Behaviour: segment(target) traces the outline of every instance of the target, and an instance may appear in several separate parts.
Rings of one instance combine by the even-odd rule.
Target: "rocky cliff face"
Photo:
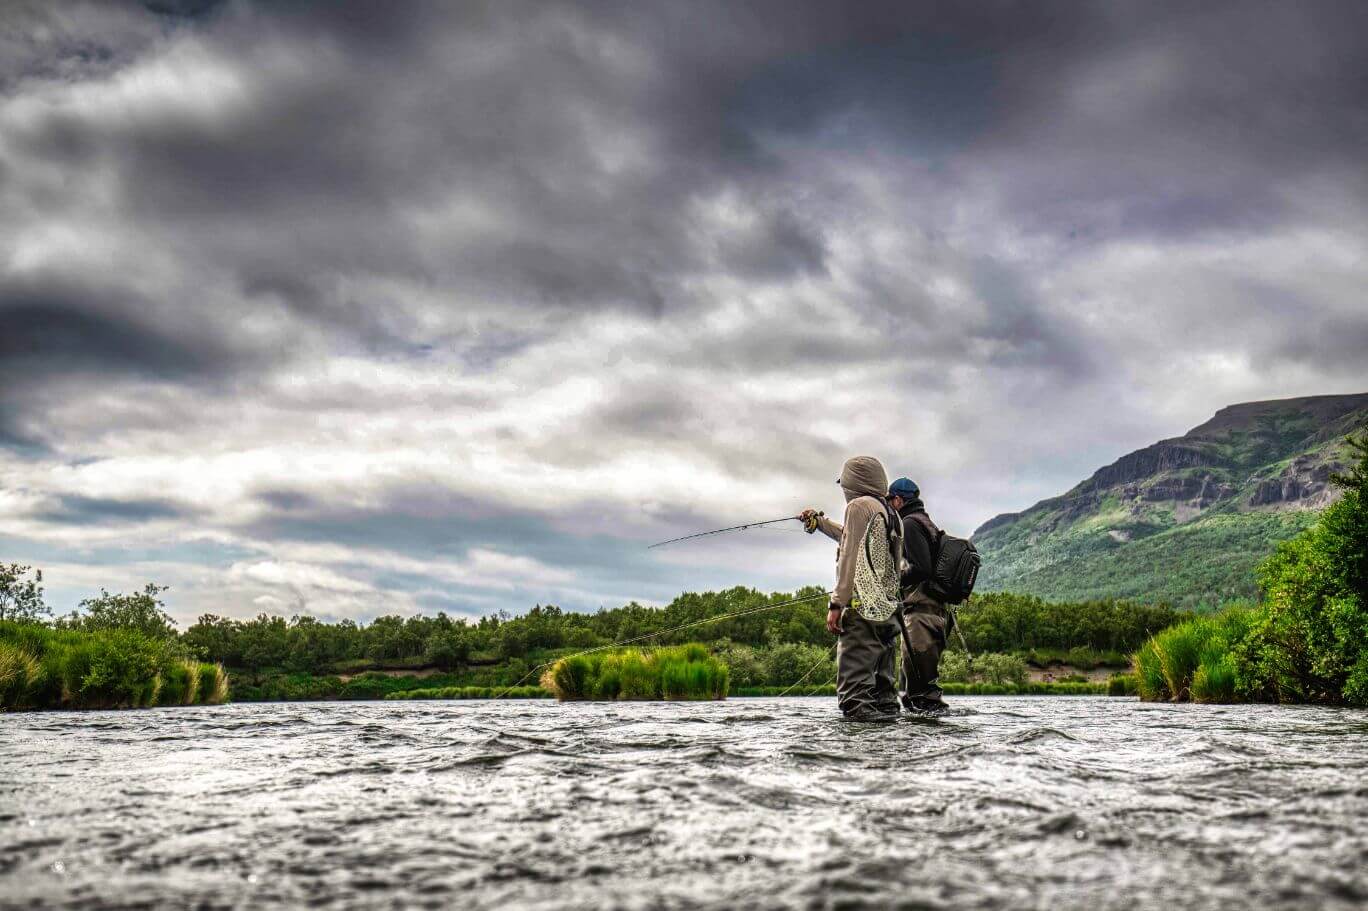
[[[1068,576],[1068,561],[1087,554],[1091,573],[1099,572],[1098,560],[1145,540],[1221,519],[1221,544],[1239,555],[1239,525],[1261,528],[1260,558],[1266,550],[1271,529],[1303,528],[1309,518],[1276,519],[1276,514],[1313,513],[1332,502],[1337,493],[1329,478],[1345,465],[1342,442],[1347,434],[1368,429],[1368,394],[1246,403],[1221,409],[1213,418],[1183,436],[1162,441],[1123,456],[1061,496],[1043,501],[1023,512],[997,516],[975,531],[975,541],[985,558],[984,580],[990,587],[1029,590],[1029,579],[1047,568],[1054,581]]]

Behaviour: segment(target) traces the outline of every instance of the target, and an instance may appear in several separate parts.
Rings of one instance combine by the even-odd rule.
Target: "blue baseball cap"
[[[896,480],[890,485],[889,492],[889,497],[896,496],[900,497],[906,500],[910,500],[919,497],[920,491],[918,485],[907,477],[901,477]]]

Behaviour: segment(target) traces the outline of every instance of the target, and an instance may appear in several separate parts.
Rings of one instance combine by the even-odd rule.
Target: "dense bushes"
[[[1143,698],[1214,702],[1245,701],[1310,702],[1368,705],[1368,437],[1348,441],[1356,462],[1349,472],[1333,479],[1344,491],[1343,497],[1324,511],[1317,524],[1283,545],[1259,567],[1259,582],[1265,598],[1258,607],[1228,611],[1216,617],[1192,620],[1155,635],[1133,656],[1137,685]]]
[[[976,596],[958,610],[961,631],[973,652],[1051,651],[1055,657],[1074,649],[1074,657],[1089,663],[1096,653],[1131,653],[1154,632],[1169,626],[1186,616],[1165,605],[1146,605],[1123,601],[1105,601],[1054,603],[1030,596],[1001,593],[991,593]]]
[[[729,674],[727,665],[710,654],[704,645],[690,645],[644,650],[633,649],[572,656],[555,662],[541,677],[541,685],[561,700],[708,700],[725,698],[728,691]]]
[[[61,708],[89,709],[157,706],[225,702],[228,696],[228,680],[220,665],[192,662],[177,641],[125,628],[98,628],[92,631],[0,621],[0,707],[7,710]]]
[[[980,682],[998,685],[1018,685],[1026,683],[1028,678],[1027,664],[1022,657],[1000,653],[987,653],[974,656],[972,663],[963,651],[948,651],[943,654],[940,667],[940,680],[943,684]]]

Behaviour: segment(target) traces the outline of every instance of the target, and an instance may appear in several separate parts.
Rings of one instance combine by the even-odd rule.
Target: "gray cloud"
[[[170,502],[152,499],[142,500],[118,500],[87,497],[76,495],[64,495],[59,498],[59,502],[51,508],[38,512],[35,517],[45,522],[76,525],[85,525],[93,523],[135,523],[161,519],[190,519],[195,513]]]
[[[597,598],[745,581],[778,585],[820,580],[829,567],[778,532],[673,555],[644,555],[640,541],[831,497],[832,473],[850,451],[879,451],[895,472],[916,474],[947,524],[962,527],[1060,490],[1126,450],[1178,432],[1233,400],[1363,388],[1368,181],[1359,162],[1368,137],[1368,15],[1361,4],[827,3],[158,3],[143,7],[77,4],[16,6],[0,35],[0,497],[13,498],[0,543],[79,572],[83,559],[115,567],[121,533],[164,534],[127,559],[150,572],[171,573],[188,603],[245,613],[275,602],[362,616],[378,598],[475,609],[537,597],[591,607]]]

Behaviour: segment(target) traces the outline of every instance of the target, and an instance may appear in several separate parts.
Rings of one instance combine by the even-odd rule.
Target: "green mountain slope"
[[[1230,406],[1184,436],[1163,441],[1124,456],[1059,497],[1044,500],[1023,512],[998,516],[977,529],[973,538],[984,558],[980,589],[1020,591],[1055,599],[1123,597],[1168,601],[1186,607],[1210,606],[1235,598],[1255,596],[1254,566],[1278,544],[1307,526],[1336,495],[1328,477],[1347,463],[1342,440],[1347,434],[1368,428],[1368,394],[1257,402]]]

